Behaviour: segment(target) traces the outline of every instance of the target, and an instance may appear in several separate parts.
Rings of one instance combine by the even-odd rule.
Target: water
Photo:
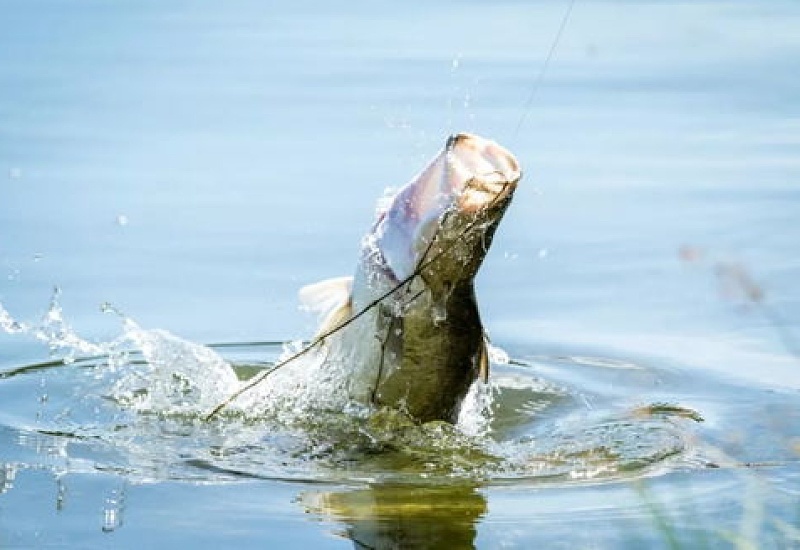
[[[800,9],[794,2],[577,2],[529,113],[522,112],[566,9],[566,2],[429,3],[399,8],[385,2],[315,3],[144,2],[127,4],[4,1],[0,11],[0,300],[9,317],[0,317],[0,547],[196,546],[377,547],[728,547],[732,542],[766,548],[800,545],[800,402],[800,363],[791,350],[800,337],[800,232],[798,228]],[[197,351],[196,361],[167,362],[172,369],[230,362],[264,367],[281,348],[257,343],[308,337],[315,320],[297,310],[296,289],[307,283],[352,272],[360,240],[386,187],[402,185],[440,147],[449,131],[464,129],[495,138],[517,154],[526,174],[477,282],[484,323],[513,364],[497,366],[492,435],[439,434],[447,452],[434,453],[432,434],[365,426],[377,445],[398,449],[363,457],[371,442],[327,425],[275,429],[229,416],[209,426],[198,421],[197,409],[164,415],[107,398],[149,365],[134,353],[115,362],[80,357],[143,347],[117,315],[98,311],[106,301],[123,310],[161,350]],[[765,294],[755,303],[736,280],[734,264],[742,265]],[[204,355],[195,343],[253,343]],[[499,466],[471,452],[472,437],[501,459]],[[699,413],[704,422],[652,406],[661,402]],[[68,365],[28,368],[48,360],[53,342],[55,358],[77,359]],[[53,318],[48,300],[57,284],[62,318]],[[325,443],[310,457],[309,442]]]

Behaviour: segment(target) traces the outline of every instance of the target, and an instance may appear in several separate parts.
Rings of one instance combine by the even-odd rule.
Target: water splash
[[[0,330],[9,334],[13,334],[25,332],[28,328],[11,317],[11,316],[0,303]]]
[[[58,300],[60,296],[60,289],[56,287],[51,298],[50,305],[47,311],[38,323],[29,323],[16,320],[0,303],[0,330],[8,334],[24,334],[29,335],[46,344],[50,350],[52,356],[60,359],[67,364],[73,362],[78,355],[99,355],[108,353],[114,349],[116,343],[98,344],[90,342],[80,337],[64,319],[63,312]]]
[[[347,345],[338,341],[323,341],[301,357],[288,362],[234,402],[232,408],[240,414],[251,417],[269,418],[287,426],[305,425],[312,416],[342,411],[355,417],[364,417],[372,407],[355,402],[350,396],[354,394],[349,386],[352,382],[350,374],[353,362],[351,354],[343,353],[340,348]],[[281,364],[306,346],[301,340],[286,344],[276,364]]]
[[[509,364],[511,360],[509,354],[503,349],[492,344],[487,342],[487,349],[488,355],[490,362],[496,364],[501,365],[505,365]]]
[[[460,409],[456,425],[462,433],[472,436],[480,437],[488,435],[491,430],[491,425],[493,413],[492,407],[495,390],[493,381],[487,383],[477,380],[469,389]]]
[[[104,532],[112,532],[121,527],[123,523],[123,515],[125,504],[125,493],[124,488],[113,489],[105,500],[102,512],[102,519],[101,530]]]
[[[524,478],[574,480],[619,477],[681,453],[687,446],[677,422],[619,416],[586,417],[533,423],[556,409],[584,411],[577,395],[540,380],[518,364],[511,365],[505,351],[490,345],[493,374],[488,385],[478,381],[468,391],[455,426],[440,422],[417,424],[400,411],[371,408],[351,400],[353,358],[330,346],[355,343],[322,341],[300,360],[288,363],[238,399],[211,423],[203,420],[214,405],[242,387],[248,378],[304,347],[301,341],[285,344],[281,353],[257,347],[249,351],[261,358],[251,364],[230,362],[213,349],[178,337],[164,330],[144,329],[132,319],[106,303],[101,310],[115,315],[121,323],[120,335],[110,341],[93,343],[78,335],[66,320],[56,291],[47,314],[37,323],[18,322],[0,305],[0,329],[7,333],[33,336],[74,368],[49,371],[43,376],[54,401],[36,412],[37,424],[46,431],[20,434],[18,444],[35,450],[41,464],[60,473],[102,467],[126,472],[127,478],[148,481],[168,479],[230,480],[230,474],[305,479],[412,476],[494,479]],[[118,528],[125,498],[111,495],[103,512],[103,529]],[[107,448],[90,465],[69,455],[85,440],[94,453]]]
[[[59,301],[60,290],[56,287],[47,311],[38,323],[17,321],[0,303],[0,329],[6,333],[28,335],[43,343],[49,348],[51,357],[67,364],[75,362],[79,357],[94,356],[103,358],[93,370],[94,379],[106,383],[107,387],[103,390],[109,398],[138,412],[159,412],[172,414],[201,413],[238,387],[239,381],[231,366],[210,348],[182,339],[163,330],[142,328],[133,320],[109,304],[103,304],[100,311],[115,314],[121,322],[121,332],[117,337],[105,342],[92,342],[79,335],[66,320]],[[140,358],[132,361],[133,354],[141,354]]]
[[[123,376],[118,376],[110,391],[110,396],[126,406],[140,412],[166,412],[172,414],[202,414],[239,387],[239,381],[231,366],[210,348],[181,339],[163,330],[144,330],[127,317],[124,321],[124,340],[130,342],[141,354],[145,361],[131,362],[126,354],[117,354],[110,357],[108,365],[118,372],[124,367]]]
[[[0,495],[13,489],[15,483],[17,471],[17,467],[12,464],[4,464],[0,469]]]
[[[93,379],[100,384],[99,392],[123,408],[137,413],[167,415],[188,415],[197,419],[203,418],[219,403],[240,389],[244,382],[240,380],[234,367],[210,347],[183,339],[165,330],[143,328],[134,320],[108,303],[101,304],[101,311],[115,315],[121,323],[121,334],[108,341],[94,343],[80,336],[67,321],[59,301],[60,290],[56,288],[47,311],[39,322],[30,323],[18,321],[0,305],[0,329],[6,333],[32,336],[49,348],[51,357],[69,365],[81,357],[91,356],[99,358],[91,372]],[[228,415],[258,420],[268,418],[289,426],[304,422],[316,412],[345,410],[356,416],[363,416],[369,407],[359,406],[343,396],[351,395],[347,389],[349,365],[345,354],[340,361],[330,361],[328,342],[324,342],[301,360],[292,361],[229,407]],[[291,356],[304,346],[304,341],[286,343],[279,361]]]
[[[51,297],[50,306],[39,325],[28,329],[27,332],[48,345],[52,356],[58,356],[60,352],[64,352],[61,358],[65,363],[72,363],[78,355],[101,355],[114,350],[114,342],[104,345],[90,342],[80,337],[65,319],[59,301],[61,290],[56,286]]]

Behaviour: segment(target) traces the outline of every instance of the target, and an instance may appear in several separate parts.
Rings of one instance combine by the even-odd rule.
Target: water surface
[[[767,548],[800,544],[800,471],[798,467],[800,363],[791,348],[800,336],[800,229],[796,221],[800,212],[800,8],[794,3],[577,1],[540,86],[534,87],[567,8],[567,2],[436,2],[400,7],[387,2],[322,3],[196,2],[83,3],[4,1],[0,10],[0,301],[12,317],[38,327],[57,284],[65,320],[88,343],[102,347],[125,333],[118,316],[98,311],[108,301],[147,330],[165,329],[189,343],[286,341],[309,336],[315,321],[297,310],[295,291],[303,284],[352,272],[359,241],[385,188],[402,185],[436,152],[449,132],[467,129],[498,140],[518,155],[526,174],[478,280],[482,317],[493,338],[519,365],[499,365],[493,442],[526,450],[515,471],[451,470],[458,461],[417,455],[346,462],[340,455],[279,457],[305,436],[271,440],[263,425],[213,425],[142,414],[106,400],[111,380],[99,360],[20,371],[50,359],[48,347],[60,335],[0,334],[0,527],[0,547],[188,546],[387,547],[471,547],[727,547],[733,540]],[[273,361],[277,347],[217,348],[233,362]],[[245,438],[237,454],[214,455],[216,429]],[[642,415],[642,409],[659,402],[698,412],[703,423],[675,414]],[[741,265],[765,293],[755,304],[736,280]],[[648,458],[625,469],[625,456]],[[557,466],[553,456],[578,452]]]

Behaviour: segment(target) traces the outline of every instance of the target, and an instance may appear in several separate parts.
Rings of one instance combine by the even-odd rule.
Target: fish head
[[[391,198],[379,212],[375,226],[367,239],[371,256],[393,282],[400,282],[419,274],[429,286],[439,284],[452,286],[473,279],[489,247],[493,235],[511,199],[521,176],[519,164],[511,152],[494,142],[472,134],[460,133],[448,137],[444,147],[421,172]]]

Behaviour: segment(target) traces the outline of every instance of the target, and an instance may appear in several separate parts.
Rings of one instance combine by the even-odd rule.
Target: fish
[[[338,390],[346,400],[378,408],[385,407],[401,410],[420,423],[436,420],[455,422],[466,394],[475,380],[487,380],[489,372],[488,342],[478,307],[474,281],[521,178],[521,167],[513,154],[495,142],[467,132],[448,136],[444,146],[418,175],[379,205],[375,222],[363,240],[354,276],[333,278],[303,287],[298,294],[304,308],[318,313],[323,318],[316,337],[329,365],[336,364],[345,381]]]

